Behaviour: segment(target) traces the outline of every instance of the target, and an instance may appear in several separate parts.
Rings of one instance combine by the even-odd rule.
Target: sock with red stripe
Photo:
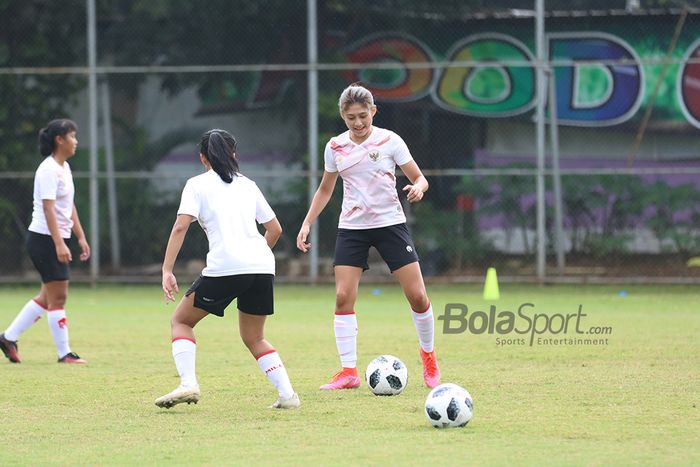
[[[278,353],[274,349],[256,357],[259,366],[263,372],[270,381],[277,389],[280,397],[288,399],[292,397],[294,393],[288,374],[284,366]]]
[[[58,357],[61,358],[71,352],[69,344],[68,324],[65,309],[61,308],[59,309],[47,310],[47,317],[48,325],[57,349]]]
[[[430,353],[434,350],[434,322],[432,306],[431,303],[425,311],[421,312],[412,311],[413,320],[415,325],[419,340],[420,345],[423,351]]]
[[[46,313],[46,309],[33,299],[27,302],[4,333],[6,339],[13,341],[17,341],[21,335],[27,330],[39,319]]]
[[[349,313],[336,313],[334,319],[334,330],[337,348],[340,358],[341,364],[343,368],[356,368],[357,361],[356,340],[357,342],[358,329],[356,315],[353,311]]]
[[[194,387],[198,385],[195,371],[196,349],[196,342],[188,338],[179,337],[172,340],[172,353],[178,373],[181,379],[181,386]]]

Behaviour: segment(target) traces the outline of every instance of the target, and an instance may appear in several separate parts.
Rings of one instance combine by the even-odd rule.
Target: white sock
[[[432,305],[431,303],[426,311],[419,313],[415,311],[412,311],[413,320],[416,328],[421,348],[426,352],[432,352],[434,349],[434,322]]]
[[[65,310],[62,307],[61,309],[47,310],[47,320],[55,344],[57,349],[58,357],[60,358],[71,352],[69,344],[68,323]]]
[[[294,393],[288,374],[284,366],[278,353],[274,349],[257,357],[256,358],[259,366],[269,380],[277,389],[280,397],[287,399],[291,398]]]
[[[27,302],[8,328],[4,331],[5,338],[11,341],[17,341],[21,335],[46,313],[46,309],[33,299]]]
[[[198,385],[195,371],[196,349],[196,342],[187,338],[175,338],[172,342],[172,353],[178,373],[181,379],[181,385],[184,386],[193,387]]]
[[[358,330],[356,314],[353,312],[346,314],[335,314],[334,323],[334,330],[337,347],[342,367],[347,368],[355,368],[357,363],[357,356],[356,345]]]

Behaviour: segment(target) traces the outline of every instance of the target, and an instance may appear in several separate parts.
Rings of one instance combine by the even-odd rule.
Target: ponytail
[[[57,119],[49,122],[46,127],[42,128],[39,132],[39,151],[42,156],[46,157],[52,154],[55,148],[55,140],[56,136],[62,136],[62,137],[71,132],[77,131],[78,127],[74,121],[67,119]]]
[[[200,144],[200,151],[205,157],[213,169],[225,183],[232,183],[233,176],[237,176],[239,172],[239,167],[238,162],[235,157],[236,145],[236,140],[232,135],[224,130],[218,129],[213,129],[203,134]]]

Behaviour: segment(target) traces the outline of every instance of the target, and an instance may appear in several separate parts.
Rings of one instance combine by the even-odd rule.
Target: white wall
[[[188,87],[180,93],[171,97],[160,90],[160,78],[150,77],[141,85],[136,119],[136,123],[147,130],[150,140],[154,141],[168,133],[179,128],[225,129],[233,134],[239,143],[239,149],[244,152],[256,153],[274,150],[286,150],[299,147],[301,136],[294,120],[284,116],[276,108],[240,111],[224,114],[196,115],[202,105],[195,86]]]

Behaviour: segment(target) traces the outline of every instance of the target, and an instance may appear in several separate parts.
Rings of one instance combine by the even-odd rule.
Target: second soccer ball
[[[407,385],[407,369],[404,363],[396,357],[391,355],[381,355],[371,361],[366,370],[366,381],[371,391],[376,395],[396,395],[401,393]]]

